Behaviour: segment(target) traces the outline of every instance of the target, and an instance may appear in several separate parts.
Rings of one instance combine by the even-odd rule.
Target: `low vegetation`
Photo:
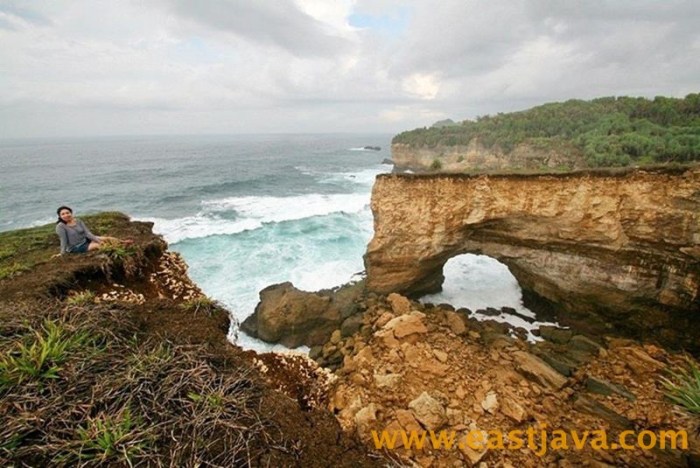
[[[204,295],[200,295],[184,302],[181,307],[196,314],[201,312],[202,313],[210,314],[218,306],[217,302],[208,297]]]
[[[565,154],[572,149],[583,155],[589,167],[625,166],[633,164],[684,163],[700,160],[700,93],[694,93],[682,99],[659,97],[652,99],[625,97],[610,97],[595,99],[591,101],[571,100],[560,103],[550,103],[524,111],[479,117],[474,121],[466,120],[457,125],[450,125],[425,128],[404,132],[394,137],[393,142],[423,147],[467,145],[475,139],[482,145],[488,148],[496,147],[507,153],[522,143],[543,150],[559,150]]]
[[[102,305],[68,308],[57,302],[47,303],[43,320],[19,308],[3,312],[0,328],[0,466],[10,466],[20,461],[31,466],[64,465],[154,465],[166,459],[171,466],[194,466],[204,462],[218,466],[238,466],[249,463],[261,441],[274,442],[267,432],[270,428],[259,418],[260,389],[244,367],[230,368],[223,372],[195,347],[176,346],[160,340],[140,339],[132,323],[123,318],[123,311]]]
[[[689,412],[700,416],[700,369],[690,358],[687,363],[687,368],[672,372],[670,378],[663,381],[663,384],[666,390],[667,397],[676,404],[684,408]]]

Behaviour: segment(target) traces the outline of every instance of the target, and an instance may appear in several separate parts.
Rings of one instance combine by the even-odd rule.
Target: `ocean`
[[[190,275],[207,295],[225,305],[240,322],[255,309],[261,288],[289,280],[298,288],[309,291],[334,287],[362,277],[364,267],[362,257],[374,230],[369,204],[372,185],[377,174],[391,171],[392,166],[381,162],[390,156],[391,135],[338,134],[276,135],[138,137],[0,141],[0,232],[53,222],[56,208],[64,204],[73,207],[76,216],[103,211],[122,211],[137,220],[154,221],[154,229],[188,262]],[[520,287],[505,266],[488,257],[467,255],[450,260],[446,266],[446,280],[443,292],[423,299],[434,303],[449,302],[457,307],[477,308],[511,306],[524,315],[535,316],[522,305]],[[279,349],[232,330],[229,337],[243,347],[258,350]],[[532,330],[535,326],[515,317],[498,316],[496,320],[509,321]],[[365,150],[364,146],[381,146],[381,151]]]

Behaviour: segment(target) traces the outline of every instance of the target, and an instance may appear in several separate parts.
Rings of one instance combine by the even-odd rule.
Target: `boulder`
[[[468,330],[461,316],[457,312],[447,311],[446,314],[446,320],[447,324],[452,332],[456,335],[461,335],[463,334]]]
[[[385,330],[392,330],[395,337],[399,339],[416,333],[421,334],[427,333],[428,331],[423,321],[424,314],[417,312],[413,312],[406,315],[401,315],[389,321],[383,328]]]
[[[387,300],[389,303],[394,314],[398,316],[405,314],[408,314],[411,310],[411,303],[409,299],[396,293],[392,293],[387,296]]]
[[[419,397],[410,402],[408,406],[416,420],[420,422],[422,426],[429,430],[436,430],[443,426],[447,421],[446,411],[442,404],[436,399],[431,396],[426,392],[423,392]]]
[[[312,346],[323,344],[340,325],[340,311],[333,305],[331,297],[298,290],[291,283],[288,282],[267,287],[260,292],[260,301],[256,307],[255,312],[241,324],[241,329],[250,335],[272,343],[280,343],[291,348],[303,345]]]
[[[522,351],[518,351],[513,354],[517,370],[527,377],[547,388],[559,390],[568,382],[566,378],[551,367],[541,359],[529,353]]]

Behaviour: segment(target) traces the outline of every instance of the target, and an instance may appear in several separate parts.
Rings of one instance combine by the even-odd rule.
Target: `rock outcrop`
[[[505,263],[524,289],[559,305],[571,317],[595,317],[601,326],[632,334],[645,333],[672,345],[700,351],[700,168],[610,171],[589,171],[567,174],[479,176],[455,175],[380,175],[371,192],[375,234],[365,256],[368,289],[380,293],[398,292],[413,296],[439,291],[444,279],[442,269],[447,259],[463,253],[487,254]]]
[[[477,138],[467,145],[457,145],[453,146],[441,145],[433,147],[419,146],[397,143],[392,144],[391,151],[396,171],[411,170],[416,172],[435,171],[439,168],[439,172],[491,171],[520,169],[521,170],[540,170],[544,168],[555,169],[563,167],[570,168],[585,168],[585,161],[579,149],[571,145],[545,149],[537,148],[530,144],[519,144],[511,152],[506,152],[497,147],[488,148],[480,143]],[[435,161],[440,161],[437,168]]]
[[[241,324],[241,329],[249,335],[271,343],[280,343],[290,348],[301,346],[315,346],[326,342],[336,328],[340,328],[344,336],[354,333],[359,326],[355,300],[365,287],[363,283],[349,284],[335,290],[324,290],[316,292],[308,292],[297,289],[289,282],[272,285],[260,291],[260,300],[254,312]]]

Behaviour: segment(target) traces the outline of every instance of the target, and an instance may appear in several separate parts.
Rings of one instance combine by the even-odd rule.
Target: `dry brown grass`
[[[16,357],[18,342],[28,347],[37,341],[50,322],[65,337],[90,336],[67,350],[52,377],[34,376],[20,382],[6,381],[0,387],[0,466],[42,466],[51,465],[92,466],[98,465],[241,466],[250,465],[263,446],[276,446],[275,438],[270,435],[271,425],[259,418],[260,388],[245,368],[230,369],[224,372],[216,368],[197,346],[176,346],[166,342],[140,339],[121,311],[102,306],[61,308],[59,303],[47,303],[44,317],[24,314],[21,306],[3,312],[0,323],[0,358]]]

